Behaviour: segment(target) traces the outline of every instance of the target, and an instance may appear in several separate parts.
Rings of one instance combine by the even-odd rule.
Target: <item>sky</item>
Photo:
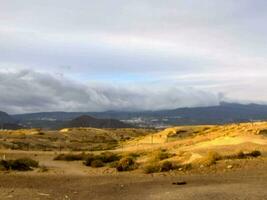
[[[55,0],[0,0],[0,110],[13,114],[18,113],[49,111],[95,111],[118,110],[151,110],[170,109],[182,107],[208,106],[217,105],[222,101],[246,103],[267,103],[267,11],[267,1],[263,0],[164,0]]]

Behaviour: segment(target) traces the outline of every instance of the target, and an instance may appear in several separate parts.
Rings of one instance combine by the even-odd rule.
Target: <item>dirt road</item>
[[[147,200],[155,200],[159,199],[166,200],[185,200],[190,199],[205,200],[214,199],[219,200],[224,199],[243,200],[247,199],[260,200],[267,199],[267,175],[264,170],[248,172],[244,171],[225,173],[221,174],[203,175],[171,176],[167,175],[166,176],[160,175],[155,176],[147,175],[136,175],[125,173],[126,174],[93,176],[69,175],[35,174],[19,173],[18,174],[10,173],[0,174],[0,200],[8,199],[21,200],[48,199],[63,200],[61,199],[86,200],[117,200],[121,199],[134,200],[146,199]],[[188,184],[181,186],[171,184],[180,180],[184,180]]]

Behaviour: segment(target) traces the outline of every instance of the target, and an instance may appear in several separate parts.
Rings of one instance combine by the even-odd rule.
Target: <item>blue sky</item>
[[[216,105],[221,101],[250,102],[267,103],[267,92],[265,88],[267,77],[267,29],[265,24],[267,20],[267,2],[263,0],[204,0],[200,1],[194,0],[181,1],[177,0],[169,0],[163,1],[155,0],[129,1],[117,0],[78,0],[74,1],[68,0],[47,1],[37,0],[0,0],[0,92],[6,96],[0,96],[0,109],[12,113],[47,111],[57,110],[74,111],[86,110],[91,111],[116,110],[152,110],[190,106],[199,106]]]

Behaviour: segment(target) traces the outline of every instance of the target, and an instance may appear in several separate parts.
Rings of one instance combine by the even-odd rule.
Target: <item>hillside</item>
[[[130,125],[122,122],[118,120],[112,119],[97,119],[87,115],[83,115],[83,116],[78,117],[64,124],[64,127],[68,128],[79,127],[83,127],[102,128],[129,128],[134,127]]]

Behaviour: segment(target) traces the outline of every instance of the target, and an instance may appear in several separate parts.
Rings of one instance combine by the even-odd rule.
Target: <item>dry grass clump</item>
[[[149,174],[151,173],[166,172],[177,169],[183,166],[179,166],[172,162],[168,161],[165,161],[161,163],[152,163],[145,165],[143,169],[145,173]]]
[[[154,152],[152,155],[154,161],[160,161],[170,158],[174,156],[175,155],[168,152],[166,150],[162,150],[161,148],[161,150]]]
[[[197,160],[198,165],[209,166],[216,164],[216,162],[220,160],[233,159],[240,159],[255,158],[261,156],[261,152],[257,150],[253,150],[255,151],[248,152],[240,151],[237,153],[232,154],[223,156],[216,152],[210,152],[204,157]]]
[[[38,161],[32,160],[34,159],[26,158],[19,158],[21,159],[11,160],[1,160],[0,163],[0,169],[5,170],[11,170],[24,171],[28,171],[34,169],[32,168],[37,168],[39,165]]]
[[[148,174],[152,173],[156,173],[160,171],[160,167],[158,163],[151,163],[146,165],[145,165],[143,169],[144,171],[144,173]]]
[[[219,153],[211,151],[212,152],[209,152],[206,156],[199,159],[197,161],[198,164],[204,166],[210,166],[216,164],[217,161],[222,159],[222,157]]]
[[[48,172],[49,170],[50,169],[46,166],[43,165],[39,167],[39,172]]]
[[[135,158],[129,157],[123,157],[125,158],[121,158],[118,162],[116,166],[117,171],[121,172],[124,171],[131,171],[137,168],[137,165],[134,159]]]

